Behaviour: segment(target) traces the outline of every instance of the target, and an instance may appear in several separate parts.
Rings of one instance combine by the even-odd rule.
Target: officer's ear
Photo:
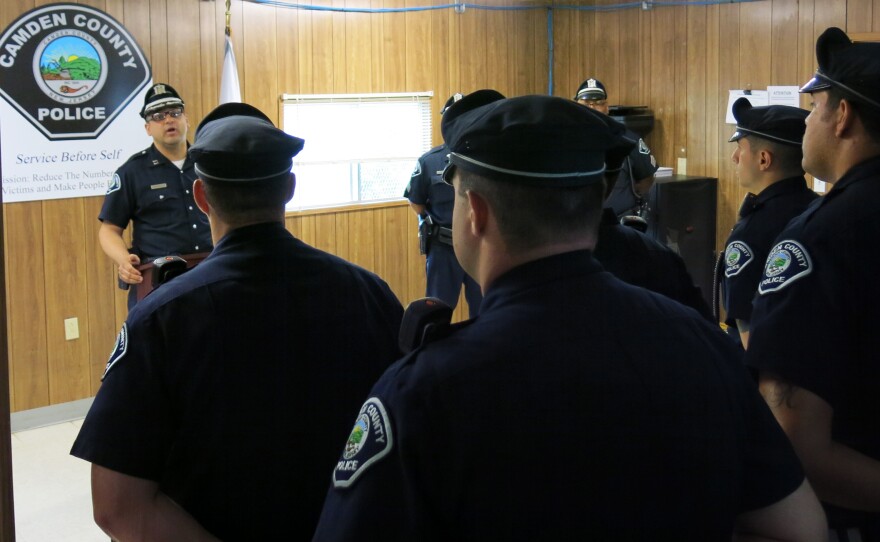
[[[287,181],[289,185],[284,203],[287,204],[293,197],[295,192],[296,180],[295,174],[291,172]]]
[[[491,207],[485,197],[471,188],[465,195],[468,202],[467,225],[471,234],[477,237],[481,237],[485,231],[491,214]]]
[[[765,171],[770,168],[773,162],[774,158],[773,154],[766,148],[764,148],[759,151],[759,155],[758,166],[761,171]]]
[[[209,215],[209,210],[210,208],[206,194],[204,181],[197,177],[193,185],[193,194],[196,205],[205,215]]]

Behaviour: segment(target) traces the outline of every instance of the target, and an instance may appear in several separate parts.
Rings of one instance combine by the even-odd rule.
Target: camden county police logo
[[[351,459],[360,451],[364,444],[365,438],[369,436],[370,426],[370,420],[366,413],[360,415],[346,443],[343,455],[343,459]]]
[[[140,48],[124,27],[107,14],[88,6],[75,4],[53,4],[29,11],[12,23],[0,37],[0,95],[50,140],[67,139],[92,139],[97,137],[151,79],[150,69]]]
[[[121,188],[121,180],[117,172],[109,182],[108,187],[106,194],[109,194],[118,190]]]
[[[787,240],[779,243],[772,248],[765,264],[764,277],[759,284],[758,291],[762,295],[780,290],[795,281],[810,274],[812,270],[812,264],[807,250],[797,241]]]
[[[384,457],[391,451],[393,444],[393,435],[386,410],[380,399],[376,397],[371,397],[363,405],[350,435],[344,447],[342,455],[333,473],[333,483],[336,488],[348,488],[370,466]]]
[[[754,257],[754,253],[747,244],[740,241],[733,241],[727,247],[724,254],[725,264],[725,276],[730,277],[735,276],[753,261]]]
[[[101,379],[102,382],[111,369],[118,361],[124,357],[127,352],[128,342],[128,336],[127,323],[124,323],[118,335],[112,352],[107,362],[104,372]]]

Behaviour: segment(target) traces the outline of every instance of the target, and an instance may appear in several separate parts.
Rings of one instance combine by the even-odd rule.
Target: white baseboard
[[[23,431],[84,418],[90,407],[94,398],[85,399],[17,412],[11,414],[11,433]]]

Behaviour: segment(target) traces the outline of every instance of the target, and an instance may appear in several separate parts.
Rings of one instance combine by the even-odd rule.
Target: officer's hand
[[[120,265],[118,270],[119,278],[124,282],[130,284],[137,284],[142,282],[143,278],[140,272],[134,266],[140,264],[140,258],[134,254],[129,254],[129,261]]]

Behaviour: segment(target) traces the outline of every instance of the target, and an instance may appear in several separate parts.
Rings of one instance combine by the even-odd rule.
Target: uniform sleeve
[[[639,143],[633,151],[629,154],[629,159],[633,180],[636,181],[652,176],[658,169],[655,158],[652,154],[649,148],[640,137]]]
[[[132,180],[127,178],[130,175],[126,173],[127,169],[123,167],[117,170],[109,183],[108,187],[102,207],[98,217],[100,221],[109,223],[117,226],[123,229],[127,227],[134,214],[133,203],[135,199],[132,190],[134,189]]]
[[[167,384],[163,369],[165,354],[156,346],[160,343],[152,332],[150,323],[125,323],[109,360],[102,384],[71,451],[72,455],[115,471],[141,478],[158,481],[161,476],[176,424],[171,414],[172,408],[167,392]]]
[[[438,540],[440,535],[431,516],[433,508],[427,501],[423,491],[424,481],[419,474],[425,472],[424,465],[433,461],[427,442],[433,440],[423,434],[437,429],[427,419],[425,403],[409,389],[407,381],[408,366],[405,358],[391,367],[376,385],[358,414],[351,434],[344,446],[331,480],[331,484],[313,540],[324,542],[362,539],[387,541]]]
[[[742,267],[732,269],[729,265],[725,265],[724,290],[725,309],[730,318],[747,321],[751,321],[753,301],[757,292],[757,286],[763,275],[764,264],[766,260],[766,252],[752,251],[749,261]],[[725,250],[725,255],[731,251],[730,244]]]
[[[769,252],[768,260],[758,286],[759,292],[754,301],[749,347],[746,353],[746,363],[760,370],[776,374],[789,383],[809,390],[833,405],[853,386],[841,376],[847,374],[846,365],[854,362],[847,339],[847,320],[850,315],[842,314],[840,308],[848,305],[849,289],[856,290],[853,286],[861,281],[845,268],[856,267],[854,255],[847,257],[829,252],[826,248],[788,239],[784,237]],[[796,247],[806,253],[806,267],[799,268],[797,258],[793,258],[783,271],[783,260],[775,256],[794,253],[789,248],[780,253],[778,249],[783,246]],[[781,260],[774,270],[768,261],[774,258]]]
[[[418,159],[417,164],[412,174],[408,185],[404,193],[404,197],[408,199],[413,203],[423,205],[427,204],[430,184],[430,172],[424,156]]]

